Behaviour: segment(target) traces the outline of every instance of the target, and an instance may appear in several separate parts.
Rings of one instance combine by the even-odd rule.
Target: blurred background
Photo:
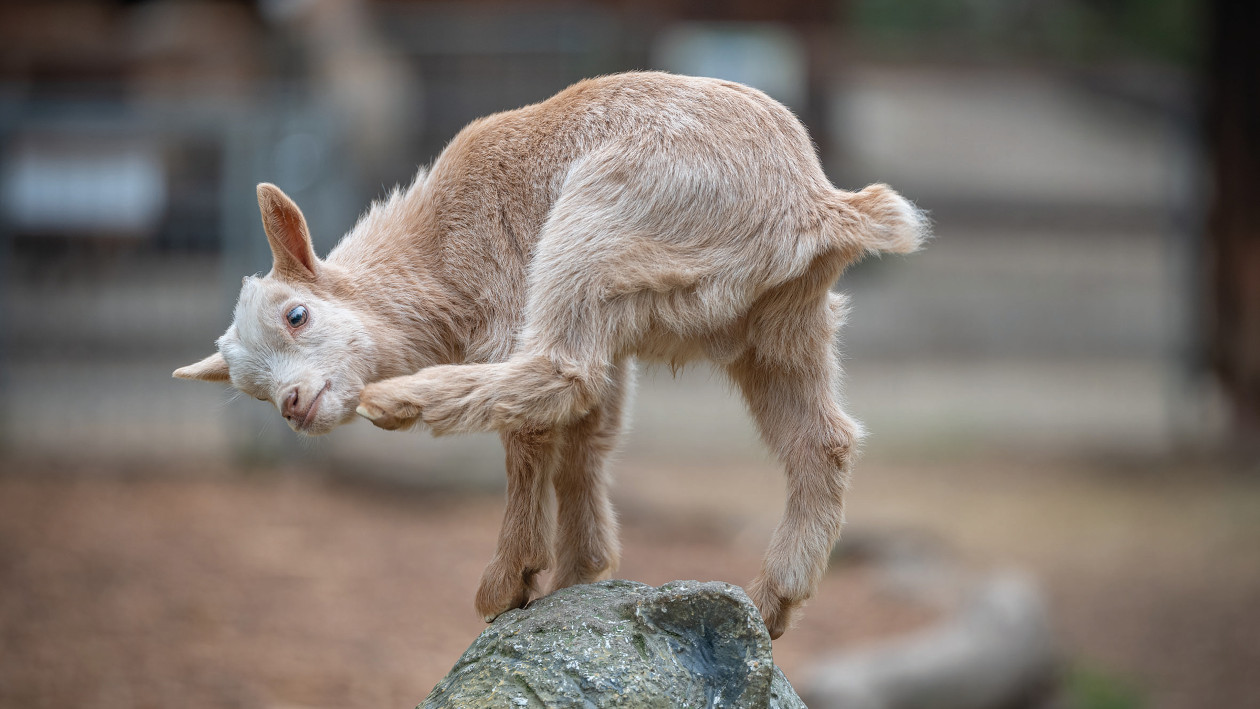
[[[849,499],[850,538],[906,541],[969,573],[1021,568],[1045,591],[1062,660],[1056,707],[1260,706],[1260,162],[1260,56],[1249,34],[1260,22],[1254,3],[1181,0],[702,0],[455,2],[384,0],[6,1],[0,20],[0,706],[414,706],[482,628],[471,600],[497,531],[504,474],[496,436],[436,439],[353,424],[321,439],[298,440],[272,408],[213,385],[171,381],[170,370],[209,354],[228,321],[241,276],[270,268],[253,192],[257,181],[276,182],[303,207],[322,255],[373,199],[413,175],[470,119],[540,100],[584,77],[645,67],[733,79],[765,89],[807,123],[833,182],[849,189],[884,180],[933,214],[937,237],[923,253],[862,263],[840,280],[855,310],[843,334],[849,408],[872,432]],[[699,364],[682,372],[645,370],[616,474],[625,548],[620,576],[654,584],[682,577],[749,581],[782,506],[780,471],[761,446],[737,395]],[[899,636],[948,613],[948,595],[856,562],[837,564],[800,627],[775,643],[776,658],[792,680],[819,654]]]

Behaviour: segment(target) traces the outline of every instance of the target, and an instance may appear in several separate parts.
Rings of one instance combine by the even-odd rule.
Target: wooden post
[[[1216,191],[1208,233],[1208,346],[1212,367],[1223,385],[1233,409],[1235,442],[1240,452],[1254,458],[1260,456],[1260,42],[1255,41],[1255,31],[1260,25],[1260,3],[1213,0],[1209,22],[1208,130]]]

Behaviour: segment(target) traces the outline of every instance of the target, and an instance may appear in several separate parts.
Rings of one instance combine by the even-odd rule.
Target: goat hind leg
[[[829,351],[803,366],[789,366],[761,361],[751,352],[728,368],[747,400],[762,435],[785,467],[787,486],[786,510],[772,537],[760,574],[749,589],[750,597],[759,608],[772,638],[780,637],[788,627],[797,608],[814,593],[824,573],[832,546],[838,538],[843,521],[844,494],[861,430],[859,425],[844,413],[837,402],[832,383],[838,373],[838,365]]]

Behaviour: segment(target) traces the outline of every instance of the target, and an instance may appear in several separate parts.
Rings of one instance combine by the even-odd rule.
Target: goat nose
[[[299,396],[298,388],[295,387],[285,395],[282,405],[282,414],[286,419],[294,417],[298,412]]]

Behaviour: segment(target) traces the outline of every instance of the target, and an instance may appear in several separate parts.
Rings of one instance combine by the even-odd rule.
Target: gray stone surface
[[[717,582],[676,581],[657,588],[629,581],[609,581],[564,589],[532,603],[525,609],[506,612],[480,635],[424,701],[420,709],[467,709],[509,707],[657,708],[662,707],[707,707],[805,709],[803,704],[772,659],[770,638],[754,605],[739,587]]]

